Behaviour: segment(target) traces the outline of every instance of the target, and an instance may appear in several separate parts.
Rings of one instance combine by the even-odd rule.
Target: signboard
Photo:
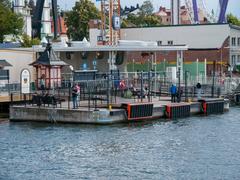
[[[112,17],[113,25],[113,29],[115,30],[119,30],[121,26],[120,19],[120,17],[115,15]]]
[[[23,69],[21,72],[20,78],[21,80],[21,92],[22,94],[26,94],[30,93],[30,73],[28,69]]]

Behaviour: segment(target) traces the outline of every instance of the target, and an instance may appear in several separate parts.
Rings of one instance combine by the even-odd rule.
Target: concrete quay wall
[[[11,106],[10,109],[10,121],[23,121],[42,122],[57,123],[55,122],[62,123],[73,123],[96,124],[106,124],[119,123],[128,122],[127,114],[126,110],[122,109],[114,109],[110,110],[105,108],[100,108],[96,111],[93,109],[88,110],[88,108],[78,109],[77,110],[60,108],[53,108],[30,106],[25,107],[23,106]],[[166,117],[166,105],[157,106],[155,103],[156,106],[154,106],[152,116],[145,119],[158,119]],[[202,106],[200,102],[190,103],[190,114],[191,116],[199,114],[203,114],[202,110]],[[229,110],[229,101],[225,101],[224,106],[225,111]]]
[[[48,122],[53,123],[57,122],[62,123],[75,123],[96,124],[102,124],[113,123],[122,122],[125,120],[125,116],[123,112],[121,112],[116,115],[112,115],[109,110],[105,109],[101,109],[98,111],[90,110],[89,112],[86,108],[86,110],[70,110],[66,109],[50,108],[27,107],[25,107],[17,106],[14,106],[10,107],[10,120],[13,121],[23,121]]]

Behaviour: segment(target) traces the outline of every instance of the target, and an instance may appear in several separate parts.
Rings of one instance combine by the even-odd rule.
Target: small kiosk
[[[52,44],[48,43],[46,49],[45,48],[44,52],[40,53],[40,57],[34,62],[30,64],[36,68],[36,85],[38,89],[43,88],[47,89],[51,89],[61,87],[61,83],[62,77],[61,78],[62,68],[63,66],[67,66],[67,64],[59,59],[53,50],[51,45]]]

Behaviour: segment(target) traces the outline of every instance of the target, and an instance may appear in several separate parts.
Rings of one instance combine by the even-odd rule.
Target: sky
[[[240,18],[240,0],[229,0],[228,9],[227,8],[227,13],[231,13]],[[58,2],[62,9],[66,10],[67,9],[71,9],[74,5],[77,0],[58,0]],[[202,0],[203,1],[204,1],[207,7],[207,9],[210,13],[212,10],[212,9],[216,12],[218,8],[218,4],[219,0]],[[170,0],[151,0],[153,4],[156,11],[161,6],[165,6],[169,8],[170,8]],[[129,6],[134,5],[134,7],[137,3],[140,5],[145,1],[143,0],[121,0],[121,6],[126,7],[124,6]],[[184,5],[185,0],[181,0],[182,5]],[[91,0],[92,2],[96,2],[96,0]],[[96,4],[100,4],[98,1]],[[201,0],[197,0],[200,1],[202,1]]]

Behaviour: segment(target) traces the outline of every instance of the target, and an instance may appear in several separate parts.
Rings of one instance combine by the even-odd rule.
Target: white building
[[[52,31],[51,33],[51,19],[50,15],[51,7],[50,9],[51,3],[50,5],[50,0],[45,0],[44,7],[43,6],[42,22],[41,37],[44,37],[48,35],[51,35]]]
[[[235,65],[240,65],[240,27],[227,24],[197,24],[193,25],[186,25],[166,26],[156,27],[134,28],[127,28],[121,29],[121,40],[132,40],[153,41],[157,41],[159,45],[174,45],[185,44],[189,46],[189,50],[203,51],[214,50],[218,51],[220,50],[224,51],[229,51],[229,55],[228,59],[229,63],[232,67]],[[100,30],[96,29],[90,29],[90,41],[91,45],[97,45],[97,37],[100,33]],[[219,59],[221,58],[219,54]]]
[[[30,7],[29,9],[27,5],[26,7],[25,0],[15,0],[14,5],[14,12],[17,13],[21,14],[23,17],[24,22],[23,31],[25,33],[29,36],[31,37],[32,35],[32,22],[30,12]]]

